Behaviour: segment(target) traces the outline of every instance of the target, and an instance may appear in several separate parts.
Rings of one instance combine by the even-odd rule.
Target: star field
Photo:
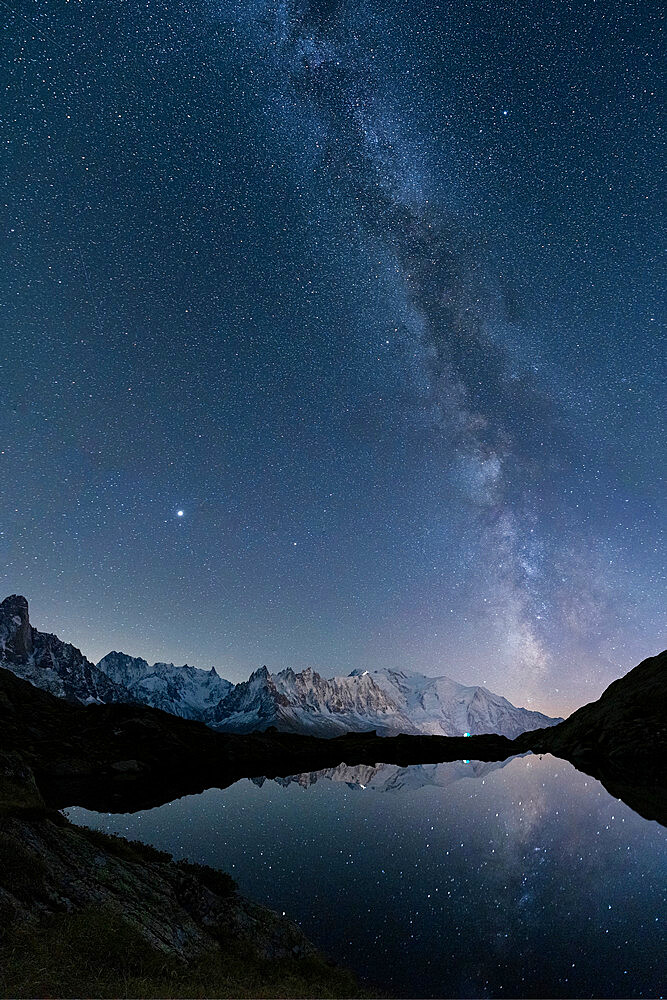
[[[31,5],[3,3],[2,240],[2,572],[6,591],[27,594],[36,626],[57,633],[97,660],[112,648],[153,659],[213,665],[234,682],[262,663],[340,673],[360,667],[400,666],[486,685],[517,703],[564,715],[662,645],[664,438],[662,271],[658,256],[660,121],[660,13],[649,3],[592,2],[443,4],[300,2],[101,3],[42,0]]]

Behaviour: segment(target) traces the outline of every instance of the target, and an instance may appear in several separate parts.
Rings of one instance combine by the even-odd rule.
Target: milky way
[[[36,622],[101,657],[111,646],[153,658],[214,664],[234,681],[263,661],[273,668],[311,664],[328,673],[392,664],[482,683],[518,702],[560,713],[578,705],[659,645],[664,583],[659,496],[664,461],[657,233],[657,20],[645,4],[560,4],[536,13],[529,4],[212,3],[66,11],[47,1],[36,11],[3,10],[8,39],[10,121],[5,128],[10,161],[2,290],[9,406],[3,415],[6,589],[28,595]]]

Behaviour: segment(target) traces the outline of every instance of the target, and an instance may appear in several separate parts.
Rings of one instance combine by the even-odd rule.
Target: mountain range
[[[285,788],[295,783],[305,789],[319,783],[343,784],[351,790],[371,790],[377,792],[398,793],[428,787],[447,788],[460,780],[484,778],[494,771],[505,766],[514,756],[502,761],[463,760],[405,766],[384,763],[352,765],[342,763],[334,767],[287,776],[277,776],[271,779],[263,777],[252,777],[252,782],[261,788],[268,779]]]
[[[283,731],[322,737],[374,730],[383,737],[397,734],[455,736],[495,733],[513,739],[523,732],[553,726],[562,720],[510,704],[508,700],[480,686],[468,686],[445,677],[428,677],[417,673],[393,669],[352,671],[348,676],[326,678],[310,668],[297,673],[290,668],[272,675],[265,666],[255,671],[247,681],[235,684],[221,677],[214,668],[207,671],[188,665],[179,666],[161,662],[151,665],[144,659],[113,650],[94,665],[75,647],[50,634],[40,632],[30,624],[27,599],[14,594],[0,603],[0,665],[40,688],[69,701],[84,704],[130,703],[146,705],[186,719],[200,721],[221,732],[246,733],[274,728]]]

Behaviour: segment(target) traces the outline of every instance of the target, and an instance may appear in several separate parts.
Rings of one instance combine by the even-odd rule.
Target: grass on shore
[[[110,907],[99,908],[90,907],[77,913],[56,915],[38,927],[24,927],[7,935],[0,946],[0,996],[18,998],[51,997],[68,998],[87,996],[102,998],[238,998],[367,997],[372,994],[360,990],[353,976],[319,958],[269,961],[258,958],[250,948],[231,942],[203,955],[197,962],[187,966],[165,957],[147,943],[121,914]]]

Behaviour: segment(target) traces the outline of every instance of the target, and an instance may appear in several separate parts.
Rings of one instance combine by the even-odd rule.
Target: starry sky
[[[26,594],[35,626],[61,635],[96,660],[110,650],[216,668],[234,682],[256,668],[315,667],[326,675],[393,665],[486,685],[517,703],[561,715],[598,695],[611,680],[665,645],[660,622],[666,593],[661,508],[665,462],[660,223],[660,20],[655,4],[612,0],[455,2],[142,1],[2,0],[2,239],[0,243],[2,576],[5,592]]]

